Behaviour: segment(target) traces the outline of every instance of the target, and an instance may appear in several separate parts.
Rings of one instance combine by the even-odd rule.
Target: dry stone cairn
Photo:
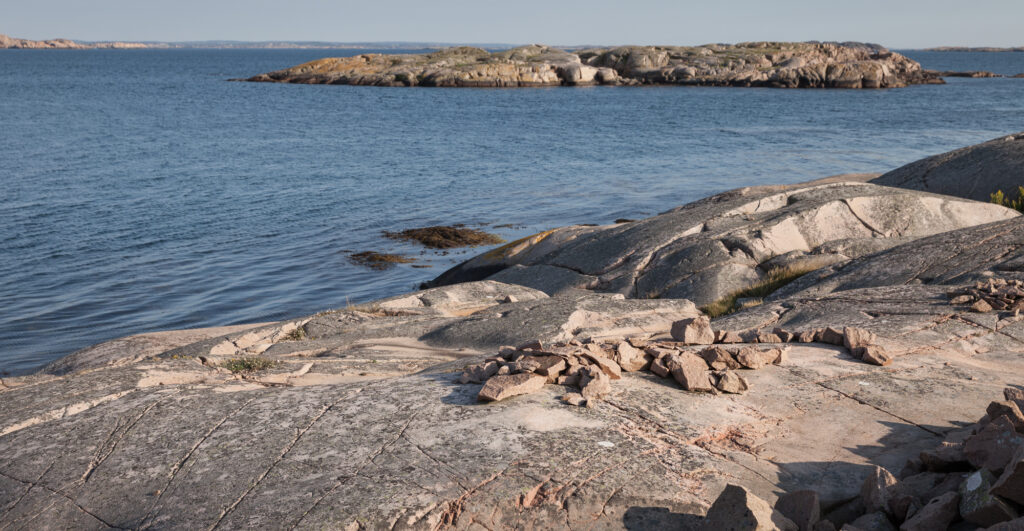
[[[1011,312],[1015,316],[1019,316],[1024,307],[1024,283],[1020,280],[1008,280],[1000,278],[991,278],[986,281],[979,281],[972,287],[968,287],[948,293],[951,305],[968,305],[970,310],[979,313],[985,313],[994,311]]]

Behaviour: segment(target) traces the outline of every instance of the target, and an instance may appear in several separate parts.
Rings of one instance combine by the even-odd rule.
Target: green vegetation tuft
[[[277,366],[279,362],[270,359],[258,357],[244,357],[240,358],[232,358],[221,365],[233,373],[251,373],[266,370]]]
[[[1016,199],[1010,199],[1002,190],[998,190],[997,192],[990,194],[990,202],[996,204],[1011,208],[1024,213],[1024,186],[1018,186]]]
[[[304,328],[300,326],[291,331],[283,337],[282,341],[300,341],[308,337]]]
[[[700,309],[711,318],[727,315],[743,308],[737,307],[737,299],[747,298],[762,299],[802,276],[818,268],[811,265],[797,265],[773,269],[769,271],[766,278],[752,285],[732,293]],[[748,307],[752,305],[744,305]]]

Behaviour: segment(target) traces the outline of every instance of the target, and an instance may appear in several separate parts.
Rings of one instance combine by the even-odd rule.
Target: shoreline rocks
[[[771,529],[967,529],[992,523],[1000,530],[1019,526],[1024,500],[1024,319],[1014,311],[1024,279],[1024,218],[1004,207],[854,183],[827,188],[773,187],[724,194],[676,209],[702,221],[656,217],[627,224],[635,233],[595,227],[558,230],[510,244],[500,252],[540,261],[506,268],[541,272],[554,268],[613,282],[622,270],[642,273],[648,265],[684,277],[699,266],[729,271],[779,242],[804,238],[809,249],[845,255],[765,295],[763,303],[709,321],[689,299],[644,299],[571,287],[550,292],[491,279],[441,286],[278,323],[117,340],[71,356],[42,373],[0,380],[0,527],[137,528],[603,528],[718,528],[743,522]],[[814,240],[813,226],[841,222],[862,231],[860,238]],[[699,241],[717,241],[728,251],[720,262],[701,263]],[[547,253],[607,269],[595,275],[554,265]],[[966,211],[997,216],[988,224],[942,225]],[[934,232],[897,233],[921,219],[941,224]],[[762,263],[808,258],[802,251],[767,257]],[[244,371],[224,367],[229,360],[245,360]],[[862,202],[895,196],[871,210]],[[1004,389],[1003,399],[992,401],[992,389]],[[992,311],[971,311],[982,300]]]
[[[878,46],[858,43],[820,43],[753,42],[731,45],[711,44],[697,47],[635,46],[567,51],[542,45],[531,45],[492,53],[478,48],[457,47],[424,54],[387,55],[369,54],[343,58],[325,58],[286,69],[254,76],[242,81],[311,84],[448,87],[512,87],[663,84],[676,85],[794,88],[892,88],[918,84],[942,84],[941,77],[902,55]]]

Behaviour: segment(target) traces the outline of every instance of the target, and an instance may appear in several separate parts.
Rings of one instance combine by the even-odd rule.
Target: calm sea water
[[[443,255],[383,239],[381,231],[437,224],[480,224],[509,239],[561,225],[644,217],[722,190],[747,185],[796,182],[838,173],[884,171],[927,155],[1024,129],[1024,79],[954,79],[947,85],[880,91],[815,91],[702,88],[408,89],[232,83],[226,81],[340,52],[255,50],[174,51],[0,51],[0,294],[0,371],[22,372],[89,344],[139,332],[282,319],[409,290],[475,251]],[[1024,54],[913,53],[928,68],[1024,72]],[[427,269],[402,266],[381,273],[349,264],[347,253],[365,250],[410,253]]]

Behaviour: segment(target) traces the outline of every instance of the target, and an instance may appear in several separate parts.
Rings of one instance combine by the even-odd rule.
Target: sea
[[[370,50],[0,50],[0,375],[22,374],[83,347],[142,332],[288,319],[408,291],[485,248],[439,252],[384,238],[383,231],[460,223],[514,239],[562,225],[646,217],[711,194],[742,186],[797,182],[848,172],[883,172],[925,156],[1024,130],[1024,79],[949,79],[947,84],[887,90],[802,90],[678,87],[605,87],[502,89],[389,88],[228,82],[327,56],[356,55]],[[925,67],[942,70],[987,70],[1010,75],[1024,72],[1024,53],[904,52]],[[349,254],[363,251],[401,253],[417,259],[381,272],[352,263]]]

